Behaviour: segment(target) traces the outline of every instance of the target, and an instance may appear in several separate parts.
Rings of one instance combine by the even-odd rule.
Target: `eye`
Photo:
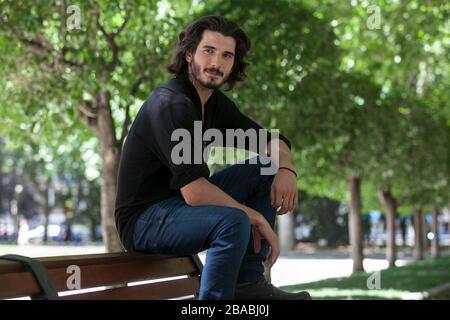
[[[213,49],[209,48],[207,48],[203,51],[209,54],[212,54],[213,53]]]
[[[230,54],[224,54],[224,56],[226,59],[230,59],[234,57]]]

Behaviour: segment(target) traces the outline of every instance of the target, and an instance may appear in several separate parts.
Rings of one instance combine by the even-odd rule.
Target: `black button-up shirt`
[[[120,238],[126,250],[133,251],[133,229],[139,215],[150,205],[167,198],[180,194],[180,188],[201,177],[208,179],[210,173],[207,165],[202,160],[200,164],[193,161],[189,163],[174,164],[171,159],[172,149],[181,141],[171,141],[172,132],[177,129],[186,129],[194,141],[194,121],[203,121],[202,126],[203,131],[212,128],[220,130],[225,138],[225,129],[263,129],[260,125],[242,114],[231,100],[218,90],[214,90],[204,107],[205,112],[203,120],[201,101],[196,89],[187,78],[174,78],[156,89],[141,107],[131,127],[123,147],[119,168],[115,215],[116,224]],[[278,137],[290,146],[289,141],[281,133]],[[201,151],[205,148],[205,143],[200,143]],[[193,149],[192,158],[194,160],[194,153],[200,151]],[[248,143],[245,148],[250,149]]]

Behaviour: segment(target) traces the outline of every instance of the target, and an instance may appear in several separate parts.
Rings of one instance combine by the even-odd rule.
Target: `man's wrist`
[[[250,222],[250,224],[256,226],[260,224],[261,222],[260,218],[262,218],[262,217],[259,213],[251,212],[256,210],[251,209],[251,208],[244,205],[241,205],[241,209],[246,213],[249,218]]]
[[[282,169],[292,172],[296,177],[298,176],[296,171],[293,169],[285,166],[281,166],[277,169],[279,170],[283,170]]]

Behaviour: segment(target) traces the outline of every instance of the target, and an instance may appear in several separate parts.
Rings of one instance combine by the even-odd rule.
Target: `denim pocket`
[[[163,202],[159,202],[148,207],[145,211],[141,213],[136,222],[134,227],[133,238],[134,245],[137,250],[154,251],[157,249],[158,240],[160,231],[162,225],[166,219],[168,214],[168,209]]]
[[[175,208],[183,204],[183,201],[178,197],[172,197],[149,206],[146,210],[139,215],[134,227],[133,240],[136,250],[156,251],[161,246],[163,225],[170,224],[173,220],[172,212]]]
[[[156,243],[155,239],[156,239],[155,235],[157,227],[155,224],[145,220],[146,219],[138,219],[135,224],[133,235],[133,242],[135,250],[140,251],[153,252],[156,248]]]

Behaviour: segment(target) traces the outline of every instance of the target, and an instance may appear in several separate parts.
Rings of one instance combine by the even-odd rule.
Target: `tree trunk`
[[[51,210],[53,207],[55,203],[55,199],[54,188],[52,182],[52,178],[48,176],[46,183],[46,188],[44,196],[44,235],[43,242],[46,243],[48,242],[48,235],[49,217]]]
[[[360,188],[361,178],[358,176],[354,176],[349,179],[349,186],[351,198],[350,201],[349,226],[349,232],[350,244],[352,248],[353,268],[353,272],[357,272],[364,271],[363,262],[363,246],[362,235],[361,212],[361,201]]]
[[[417,260],[422,260],[424,256],[423,255],[423,229],[422,214],[421,209],[416,208],[415,210],[414,208],[414,230],[415,234],[414,236],[415,240],[414,247],[414,258]]]
[[[65,242],[69,242],[72,241],[72,227],[74,214],[73,209],[74,211],[73,204],[70,199],[64,206],[64,211],[66,219],[66,223],[65,224],[66,228],[66,232],[64,240]]]
[[[400,221],[400,227],[402,239],[402,245],[404,248],[407,244],[407,223],[405,219],[405,217],[402,217]]]
[[[379,194],[380,202],[385,206],[386,210],[387,237],[386,250],[386,258],[388,261],[390,267],[395,267],[396,255],[396,228],[395,221],[396,223],[397,204],[396,200],[389,191],[380,191]]]
[[[123,251],[117,232],[115,224],[114,210],[115,210],[116,182],[120,157],[120,149],[118,146],[115,134],[115,127],[112,116],[110,104],[110,95],[106,92],[102,92],[99,96],[97,107],[97,127],[96,131],[101,147],[101,155],[103,163],[101,190],[101,218],[103,241],[107,252],[116,252]]]
[[[428,222],[427,224],[426,217],[427,213],[426,212],[422,212],[421,220],[422,224],[422,231],[423,251],[426,252],[427,252],[430,246],[428,237],[429,229]]]
[[[431,212],[432,214],[432,218],[431,231],[434,236],[431,243],[431,253],[432,257],[436,258],[440,256],[439,243],[439,232],[438,217],[439,213],[437,208],[435,207],[434,206]]]
[[[290,251],[294,249],[295,235],[294,229],[295,227],[295,217],[293,213],[289,213],[283,215],[277,216],[278,231],[278,235],[280,240],[280,247],[281,253],[285,253]]]
[[[90,238],[92,242],[95,242],[97,240],[96,229],[97,226],[95,221],[94,219],[90,219]]]
[[[48,234],[49,218],[50,210],[49,197],[48,192],[49,194],[49,190],[47,190],[47,197],[45,197],[44,210],[44,235],[43,240],[44,244],[48,243]],[[47,188],[49,187],[47,184]]]
[[[15,243],[19,243],[20,218],[20,208],[19,208],[21,201],[21,192],[24,184],[22,183],[21,182],[22,171],[20,168],[16,167],[14,171],[14,181],[15,185],[14,190],[14,194],[13,198],[11,202],[11,206],[10,211],[12,215],[13,219],[14,227],[14,237]]]

